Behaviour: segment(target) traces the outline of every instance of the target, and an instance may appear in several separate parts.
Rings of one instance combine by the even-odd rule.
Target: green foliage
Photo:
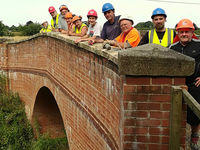
[[[200,29],[198,29],[194,31],[196,33],[194,34],[200,35]]]
[[[5,76],[1,74],[0,75],[0,150],[66,150],[68,145],[67,140],[67,138],[62,138],[52,139],[47,135],[41,135],[37,138],[39,139],[34,139],[33,130],[31,126],[26,117],[24,106],[21,102],[19,98],[18,94],[14,94],[6,91],[7,80]]]
[[[148,22],[143,22],[136,24],[138,25],[133,26],[139,30],[146,30],[153,29],[153,27],[154,27],[152,22],[150,21],[146,21]]]
[[[49,138],[49,136],[48,135],[44,135],[42,136],[37,139],[38,140],[34,142],[32,147],[31,150],[64,150],[68,149],[68,147],[67,138],[61,138],[53,139]]]
[[[22,32],[24,36],[29,36],[39,33],[39,32],[41,29],[41,25],[37,23],[30,23],[32,24],[25,25],[23,28]]]
[[[2,88],[0,95],[0,149],[3,150],[11,149],[12,150],[25,150],[29,149],[31,141],[32,141],[33,137],[32,128],[30,124],[28,123],[24,109],[24,107],[21,103],[19,99],[19,96],[16,94],[5,92],[5,88],[2,87],[5,86],[6,80],[6,79],[2,74],[0,77],[1,90]]]

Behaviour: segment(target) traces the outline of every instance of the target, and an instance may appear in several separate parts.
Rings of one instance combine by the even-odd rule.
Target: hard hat
[[[73,23],[78,20],[80,20],[82,19],[78,16],[74,16],[72,20]]]
[[[52,13],[56,11],[54,7],[52,6],[50,6],[48,10],[50,14],[51,13]]]
[[[66,20],[68,18],[72,18],[72,13],[71,12],[67,12],[65,15]]]
[[[177,30],[184,28],[189,28],[195,30],[195,28],[191,20],[187,19],[183,19],[181,20],[180,20],[176,27],[176,31]]]
[[[97,18],[98,16],[97,17],[97,12],[93,9],[89,10],[89,11],[87,15],[87,17],[93,16]]]
[[[62,9],[68,10],[67,6],[65,5],[61,5],[59,8],[60,11],[64,10]]]
[[[122,20],[128,20],[132,22],[132,26],[134,23],[134,22],[131,16],[129,15],[121,15],[119,20],[119,24]]]
[[[102,8],[102,11],[103,13],[110,10],[114,10],[114,8],[112,4],[110,3],[105,3]]]
[[[167,16],[165,12],[162,8],[156,8],[152,13],[151,19],[152,18],[153,20],[154,16],[161,15],[163,15],[166,19]]]
[[[43,25],[45,23],[49,24],[47,23],[49,22],[45,21],[40,24]]]

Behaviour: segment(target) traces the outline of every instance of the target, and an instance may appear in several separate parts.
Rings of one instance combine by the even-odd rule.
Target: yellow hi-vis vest
[[[74,26],[73,29],[75,33],[81,33],[83,27],[88,25],[85,25],[87,24],[82,23],[80,29],[78,29],[78,28]]]
[[[40,31],[40,33],[51,32],[52,30],[51,26],[49,24],[47,28],[42,28]]]
[[[56,19],[56,23],[54,23],[54,19],[52,17],[51,22],[52,29],[58,29],[58,26],[59,14],[57,14]]]
[[[148,34],[149,38],[149,43],[152,43],[157,44],[162,46],[167,47],[171,44],[173,43],[174,33],[174,31],[170,29],[166,28],[164,35],[161,41],[159,39],[155,29],[151,30],[149,30],[149,36]]]

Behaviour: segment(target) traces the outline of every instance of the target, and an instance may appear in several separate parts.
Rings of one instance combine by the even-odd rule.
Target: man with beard
[[[62,30],[67,30],[68,27],[66,22],[65,17],[66,13],[70,11],[69,10],[66,5],[62,5],[59,7],[60,13],[58,23],[58,27],[60,32],[64,31]]]
[[[167,16],[165,12],[162,8],[156,8],[153,12],[151,17],[154,25],[155,29],[149,30],[142,38],[139,44],[140,45],[151,43],[158,44],[162,46],[167,47],[173,43],[173,38],[174,38],[176,33],[172,30],[168,28],[165,28],[165,24]]]
[[[171,45],[169,48],[174,50],[178,52],[191,57],[195,59],[195,69],[194,73],[190,76],[186,77],[186,84],[188,87],[188,91],[194,98],[199,104],[200,102],[200,54],[200,40],[194,39],[193,40],[193,35],[195,28],[192,22],[188,19],[183,19],[177,24],[176,28],[179,41]],[[194,114],[192,110],[188,108],[187,111],[187,123],[189,123],[190,124],[192,129],[191,140],[191,149],[194,150],[199,150],[200,148],[200,142],[199,138],[200,136],[199,132],[200,128],[200,119]]]
[[[48,10],[49,10],[50,15],[52,16],[51,23],[52,31],[57,32],[59,31],[58,26],[59,15],[53,6],[50,6]]]
[[[110,40],[114,40],[116,37],[120,35],[121,31],[119,23],[120,14],[119,16],[115,16],[115,10],[112,4],[110,3],[105,3],[102,8],[102,12],[107,20],[104,24],[103,27],[101,34],[101,37],[99,38],[94,39],[90,40],[89,41],[90,44],[99,43],[103,43],[106,39]]]

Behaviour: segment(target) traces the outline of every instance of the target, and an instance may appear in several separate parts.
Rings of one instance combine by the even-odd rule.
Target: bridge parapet
[[[154,44],[141,46],[121,51],[114,49],[109,51],[102,49],[102,44],[97,44],[90,46],[85,42],[78,44],[74,44],[75,37],[69,37],[65,35],[49,33],[47,34],[39,34],[25,40],[16,42],[10,42],[1,47],[1,69],[7,71],[10,80],[10,89],[19,93],[21,98],[25,103],[28,118],[31,120],[34,112],[35,97],[42,86],[48,87],[54,96],[60,110],[69,142],[70,149],[110,149],[114,150],[123,149],[152,149],[156,146],[156,149],[167,149],[169,144],[170,119],[171,99],[171,87],[174,85],[185,85],[185,76],[192,74],[194,67],[194,60],[190,58]],[[185,129],[185,124],[183,126],[183,134]],[[184,147],[184,140],[181,145]],[[185,123],[185,119],[183,116],[183,122]]]

